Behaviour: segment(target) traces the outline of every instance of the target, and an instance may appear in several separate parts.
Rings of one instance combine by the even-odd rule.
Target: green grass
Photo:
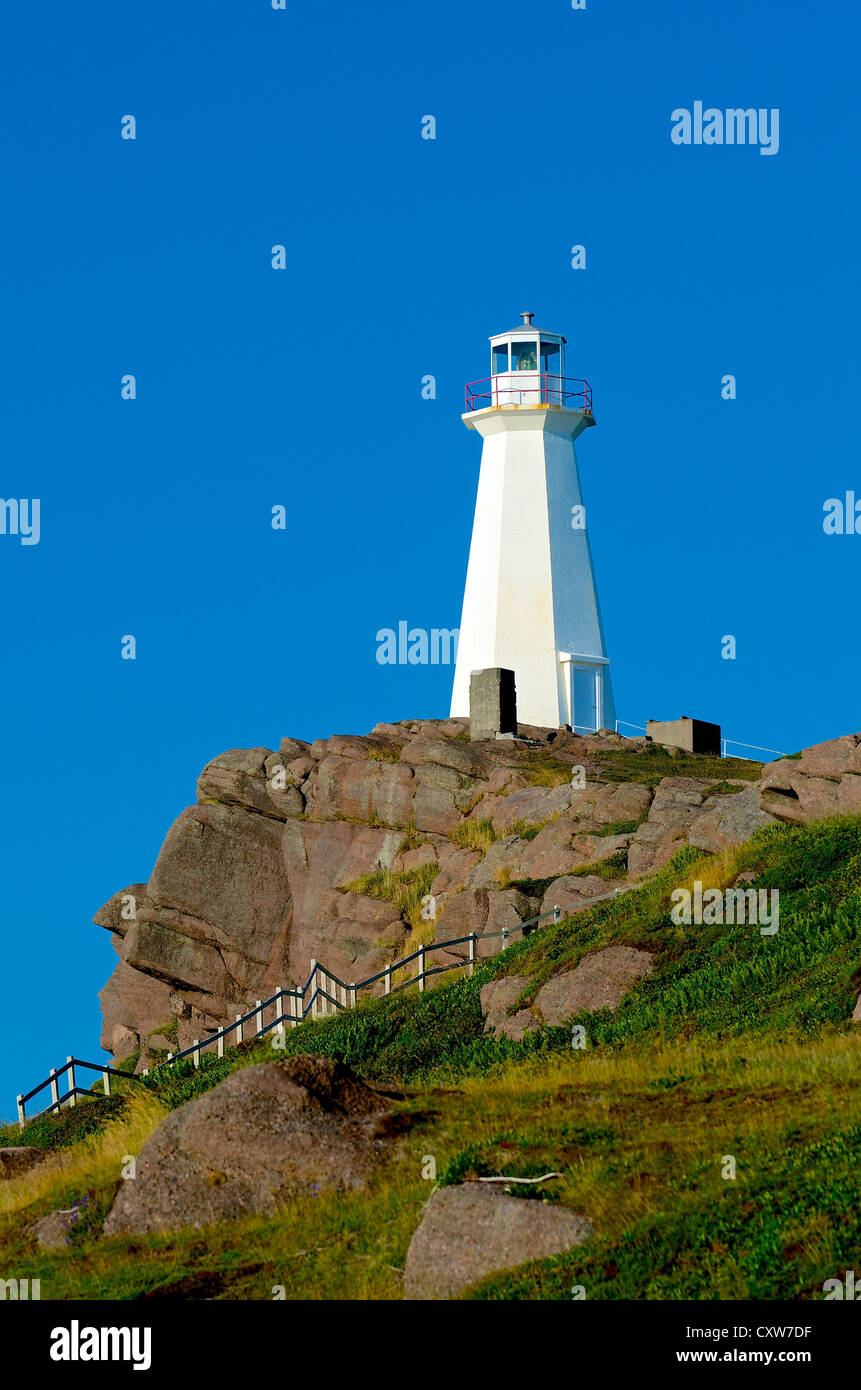
[[[635,833],[638,828],[645,820],[645,815],[638,820],[622,820],[606,824],[600,827],[597,833],[602,837]]]
[[[496,835],[490,818],[471,820],[466,818],[449,833],[449,839],[456,845],[461,848],[486,852],[496,840]]]
[[[516,836],[521,839],[528,841],[533,841],[544,827],[557,817],[552,817],[547,820],[532,824],[524,819],[519,819],[508,827],[506,834]]]
[[[430,891],[430,887],[438,872],[436,861],[396,873],[389,870],[379,870],[374,873],[361,876],[347,885],[345,891],[351,891],[379,900],[389,902],[397,914],[404,917],[414,929],[421,925],[422,900]]]
[[[122,1097],[112,1096],[97,1103],[79,1099],[75,1107],[62,1109],[58,1114],[36,1118],[26,1123],[22,1131],[16,1124],[0,1125],[0,1147],[15,1146],[29,1146],[54,1151],[71,1147],[88,1136],[101,1133],[109,1123],[123,1111],[125,1102]]]
[[[366,745],[367,757],[372,760],[393,763],[399,762],[404,744],[387,743],[379,745]]]
[[[635,781],[655,788],[664,777],[681,777],[712,778],[716,781],[722,781],[729,777],[755,781],[759,778],[763,764],[736,758],[726,758],[681,754],[673,757],[661,745],[651,744],[641,751],[623,749],[615,750],[597,750],[593,756],[600,767],[601,779],[607,781]]]

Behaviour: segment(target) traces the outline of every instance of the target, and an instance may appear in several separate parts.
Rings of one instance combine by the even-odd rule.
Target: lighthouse
[[[518,328],[490,337],[490,377],[466,386],[465,426],[482,436],[482,454],[460,629],[451,710],[452,717],[467,717],[470,711],[470,673],[491,667],[514,670],[519,722],[545,727],[569,726],[577,733],[613,726],[615,714],[609,666],[574,441],[595,423],[590,384],[566,377],[564,336],[535,327],[532,313],[523,313]]]

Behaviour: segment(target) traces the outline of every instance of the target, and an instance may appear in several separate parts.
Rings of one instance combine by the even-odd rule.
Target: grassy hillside
[[[194,1071],[186,1062],[109,1103],[94,1102],[1,1136],[0,1143],[31,1143],[55,1150],[42,1168],[0,1187],[0,1262],[9,1275],[41,1277],[43,1298],[132,1298],[146,1296],[270,1298],[273,1285],[284,1284],[288,1298],[398,1298],[407,1247],[433,1183],[422,1178],[423,1159],[434,1157],[438,1183],[491,1174],[530,1176],[553,1169],[564,1174],[540,1193],[592,1218],[597,1236],[570,1256],[539,1262],[483,1283],[470,1296],[483,1299],[570,1298],[576,1284],[591,1298],[800,1298],[821,1296],[822,1281],[858,1263],[861,1227],[857,1190],[861,1159],[861,1030],[848,1023],[861,974],[861,819],[839,819],[803,829],[770,827],[741,848],[716,857],[685,850],[643,888],[539,930],[464,977],[421,995],[409,990],[287,1034],[287,1049],[338,1056],[366,1078],[405,1089],[398,1106],[417,1115],[403,1152],[363,1194],[325,1194],[286,1207],[276,1220],[255,1219],[169,1237],[99,1238],[99,1223],[113,1198],[124,1154],[134,1153],[166,1112],[211,1086],[235,1068],[279,1056],[267,1042],[247,1045]],[[572,1051],[570,1027],[541,1029],[521,1043],[484,1036],[479,996],[482,984],[501,973],[530,977],[520,1008],[549,977],[611,942],[643,947],[655,953],[655,972],[636,986],[615,1014],[581,1015],[589,1047]],[[670,891],[699,878],[706,886],[729,886],[744,872],[755,886],[780,889],[780,931],[766,937],[750,926],[673,926],[669,916]],[[61,1252],[39,1252],[28,1229],[35,1215],[85,1201],[85,1217]],[[736,1178],[722,1177],[732,1156]]]

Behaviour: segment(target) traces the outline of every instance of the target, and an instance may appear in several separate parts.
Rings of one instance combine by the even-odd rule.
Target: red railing
[[[465,385],[466,413],[485,408],[510,404],[555,404],[592,413],[592,391],[588,381],[564,378],[558,375],[527,371],[519,373],[505,373]]]

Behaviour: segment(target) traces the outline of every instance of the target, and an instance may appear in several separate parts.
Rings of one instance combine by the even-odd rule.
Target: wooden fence
[[[506,949],[512,936],[528,931],[550,916],[558,923],[563,911],[557,906],[513,927],[425,944],[403,959],[391,963],[382,970],[362,981],[346,983],[314,959],[305,986],[278,989],[270,998],[255,1001],[255,1008],[244,1014],[237,1014],[234,1022],[210,1033],[205,1039],[195,1039],[190,1047],[167,1056],[160,1068],[190,1057],[198,1068],[203,1051],[215,1048],[218,1058],[223,1057],[226,1046],[235,1046],[249,1039],[355,1007],[360,993],[381,984],[384,996],[415,985],[422,992],[428,979],[455,969],[465,969],[472,975],[477,957],[478,941],[501,940],[500,950]],[[26,1103],[48,1087],[51,1091],[51,1103],[30,1119],[76,1104],[77,1097],[99,1098],[110,1094],[110,1077],[117,1077],[136,1082],[150,1073],[148,1069],[139,1075],[69,1057],[63,1067],[51,1069],[49,1076],[25,1095],[17,1095],[18,1124],[22,1130],[26,1124]],[[77,1086],[76,1068],[98,1072],[104,1081],[102,1093]],[[457,954],[458,947],[467,947],[461,958],[431,967],[427,961],[436,953]],[[613,898],[627,889],[619,889],[583,901],[583,906]],[[395,977],[415,964],[417,973],[395,983]],[[60,1096],[60,1077],[67,1076],[67,1090]]]

